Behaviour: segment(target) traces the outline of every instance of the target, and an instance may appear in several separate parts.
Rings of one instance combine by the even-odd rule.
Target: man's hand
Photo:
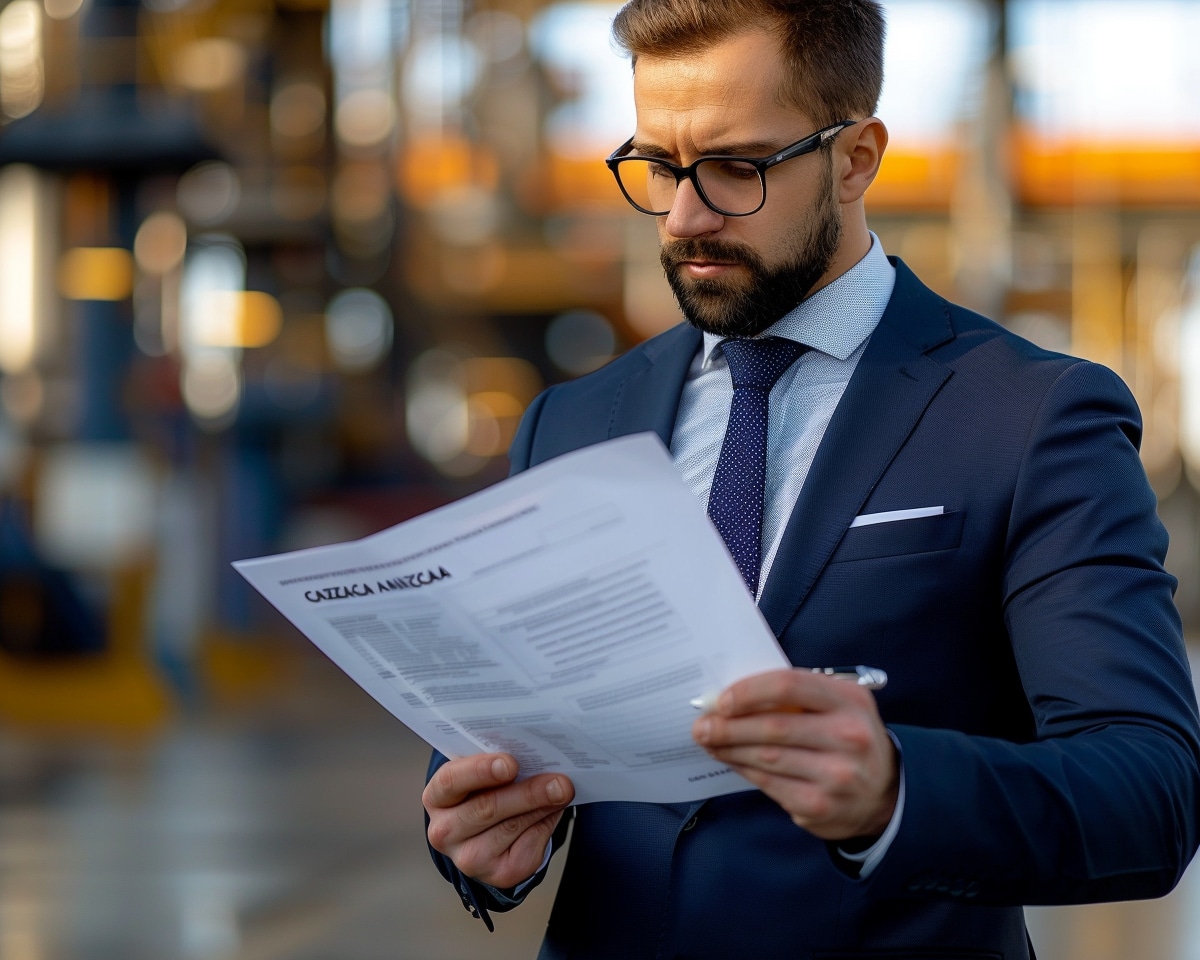
[[[519,783],[515,782],[519,770],[516,760],[506,753],[476,755],[449,761],[435,772],[421,796],[430,821],[427,833],[431,847],[449,857],[463,874],[500,889],[511,888],[531,878],[541,866],[547,844],[574,794],[574,786],[567,777],[557,774],[541,774]]]
[[[721,694],[713,711],[694,722],[693,737],[715,758],[727,764],[778,803],[798,825],[826,841],[882,834],[891,818],[897,800],[899,773],[896,749],[884,727],[871,692],[850,682],[799,670],[777,670],[756,675],[733,684]]]

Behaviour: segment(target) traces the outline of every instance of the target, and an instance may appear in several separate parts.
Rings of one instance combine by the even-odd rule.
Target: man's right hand
[[[421,799],[429,817],[427,835],[431,847],[450,858],[463,874],[500,889],[509,889],[531,878],[541,866],[551,837],[574,793],[573,783],[562,774],[541,774],[517,783],[518,764],[510,754],[500,753],[476,755],[449,761],[437,770],[426,786]]]

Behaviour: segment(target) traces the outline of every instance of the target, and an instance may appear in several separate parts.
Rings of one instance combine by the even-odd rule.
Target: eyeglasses
[[[628,156],[633,140],[629,139],[606,159],[625,197],[634,208],[647,215],[664,216],[671,211],[680,182],[685,178],[690,180],[704,204],[721,216],[747,216],[757,212],[766,202],[766,170],[780,163],[815,151],[857,120],[845,120],[822,129],[767,157],[703,156],[685,168],[657,157]]]

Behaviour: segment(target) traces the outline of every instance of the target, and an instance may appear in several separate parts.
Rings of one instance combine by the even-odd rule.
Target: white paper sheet
[[[503,749],[518,758],[522,776],[560,770],[575,783],[577,804],[605,800],[684,802],[753,788],[702,751],[689,736],[696,713],[689,701],[756,672],[790,666],[701,505],[681,480],[657,436],[644,434],[618,439],[565,455],[467,498],[358,541],[234,563],[237,570],[368,693],[434,747],[451,757]]]

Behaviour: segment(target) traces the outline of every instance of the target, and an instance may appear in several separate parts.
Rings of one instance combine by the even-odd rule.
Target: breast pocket
[[[848,529],[832,558],[831,563],[916,554],[955,549],[961,542],[965,513],[958,510],[937,515],[872,524]]]

